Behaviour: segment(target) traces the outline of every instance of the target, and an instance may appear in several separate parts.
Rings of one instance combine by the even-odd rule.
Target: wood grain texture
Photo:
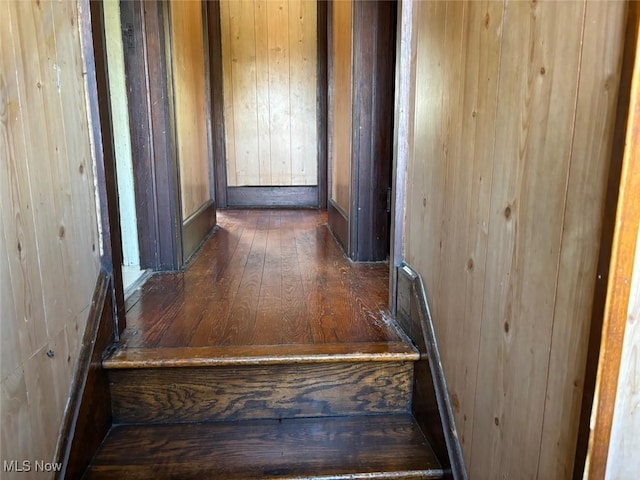
[[[603,212],[612,149],[616,107],[622,60],[622,52],[619,46],[624,35],[626,4],[611,5],[587,3],[583,47],[578,85],[578,95],[565,210],[551,342],[552,348],[549,361],[549,376],[546,389],[546,400],[553,408],[545,411],[538,474],[539,478],[569,478],[573,470],[580,412],[577,406],[581,403],[588,346],[591,313],[600,244],[602,222],[594,222],[584,215],[584,211]],[[609,126],[601,135],[593,135],[595,129],[603,130],[603,125]],[[568,446],[565,452],[557,452],[557,444]],[[581,160],[591,155],[594,161],[588,162]],[[575,264],[581,265],[580,270],[576,272]],[[582,271],[589,271],[590,275],[583,275]]]
[[[409,411],[411,400],[413,364],[398,362],[347,362],[343,363],[319,363],[197,368],[166,368],[126,370],[118,369],[109,371],[114,422],[120,424],[141,423],[193,422],[277,418],[322,417],[366,414],[401,413]]]
[[[416,4],[416,70],[412,144],[409,157],[405,233],[406,259],[425,279],[457,424],[470,478],[569,478],[572,474],[581,390],[604,199],[619,78],[625,4],[509,2],[425,2]]]
[[[182,227],[177,163],[174,149],[175,135],[168,134],[173,128],[171,118],[171,65],[167,63],[165,20],[168,13],[168,5],[151,1],[147,2],[136,1],[120,4],[121,24],[132,31],[130,39],[125,42],[124,57],[132,148],[132,156],[141,266],[148,269],[159,270],[179,269],[182,260],[180,252],[179,234]]]
[[[220,11],[221,19],[224,94],[227,156],[227,185],[232,187],[251,186],[294,186],[317,185],[317,64],[317,2],[308,0],[282,1],[248,0],[243,2],[222,0]]]
[[[162,367],[193,367],[216,366],[261,365],[311,363],[326,363],[334,361],[348,362],[407,361],[417,361],[419,355],[415,349],[403,342],[390,342],[343,343],[321,344],[291,344],[202,347],[134,348],[122,345],[102,362],[107,369],[128,369]]]
[[[210,199],[210,160],[207,136],[207,120],[209,106],[206,101],[205,55],[203,25],[202,4],[198,1],[171,2],[171,51],[176,135],[180,173],[180,187],[182,202],[182,217],[184,221]]]
[[[95,201],[92,150],[85,98],[84,64],[80,39],[79,4],[75,2],[43,3],[2,2],[0,8],[3,24],[0,34],[0,213],[2,220],[0,255],[1,334],[0,385],[2,435],[0,455],[2,459],[53,458],[56,439],[70,387],[73,367],[78,351],[99,266],[99,249]]]
[[[327,213],[305,210],[231,210],[218,213],[219,229],[206,243],[184,272],[157,275],[150,278],[142,288],[137,301],[130,309],[127,316],[128,328],[124,336],[125,345],[132,348],[173,347],[202,347],[288,344],[388,342],[400,341],[398,336],[387,324],[383,313],[386,309],[388,269],[384,264],[353,264],[346,259],[326,226]]]
[[[203,478],[245,479],[249,478],[282,479],[324,478],[339,479],[398,479],[443,478],[440,466],[411,417],[407,415],[391,415],[353,418],[315,419],[207,424],[194,425],[187,429],[179,425],[171,425],[144,427],[118,427],[113,429],[88,474],[87,479],[132,478]]]
[[[627,390],[624,382],[629,381],[632,386],[636,375],[633,370],[638,355],[631,341],[636,334],[635,316],[637,305],[637,277],[634,267],[634,260],[637,256],[638,230],[640,223],[640,206],[636,200],[640,189],[640,169],[637,161],[640,153],[640,51],[637,47],[632,80],[628,121],[614,236],[599,362],[589,444],[585,474],[590,478],[617,478],[616,468],[632,468],[636,462],[619,445],[637,421],[631,414],[628,404],[637,394],[632,390]],[[608,457],[611,453],[621,463],[608,467]],[[616,436],[612,438],[612,426],[616,418]],[[629,337],[625,330],[629,326]],[[634,441],[631,434],[628,441]]]
[[[329,105],[330,115],[328,130],[330,141],[329,160],[331,172],[331,186],[330,199],[346,213],[350,212],[350,198],[349,187],[351,182],[352,90],[352,1],[336,1],[331,4],[332,14],[330,49]]]
[[[102,269],[97,280],[84,334],[80,349],[77,369],[75,370],[69,398],[69,405],[66,407],[54,460],[63,466],[56,478],[80,478],[89,465],[98,448],[106,436],[112,424],[110,389],[106,373],[102,366],[101,361],[104,351],[112,344],[114,336],[113,311],[111,296],[111,280]]]

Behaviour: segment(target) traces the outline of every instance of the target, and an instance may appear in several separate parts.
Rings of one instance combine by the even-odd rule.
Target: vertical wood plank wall
[[[431,305],[457,425],[470,478],[570,478],[572,473],[593,293],[624,36],[626,3],[614,2],[435,1],[414,3],[414,25],[417,37],[413,131],[409,154],[405,233],[405,258],[424,278]]]
[[[0,381],[1,443],[0,460],[52,460],[59,427],[67,399],[75,362],[99,268],[99,251],[92,162],[76,2],[4,2],[0,3],[0,161],[0,209],[2,220],[0,235],[0,346],[1,354]]]
[[[227,185],[232,186],[290,186],[317,185],[317,9],[315,0],[222,0],[220,5],[226,153],[227,157]]]
[[[329,137],[331,141],[330,149],[331,179],[331,188],[330,197],[334,204],[342,209],[342,213],[348,217],[350,210],[350,197],[352,137],[352,45],[352,0],[337,0],[332,3],[333,17],[331,47],[332,77],[330,81],[332,85],[330,102],[331,116]]]
[[[176,127],[181,190],[183,221],[211,199],[210,178],[210,162],[208,148],[205,79],[204,63],[205,59],[202,8],[200,0],[171,1],[171,14],[172,64]]]

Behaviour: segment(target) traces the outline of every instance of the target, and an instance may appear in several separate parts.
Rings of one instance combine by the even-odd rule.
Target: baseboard
[[[412,403],[412,411],[418,424],[427,438],[446,473],[448,478],[466,480],[467,476],[459,440],[456,431],[452,410],[440,357],[434,328],[422,280],[418,274],[404,263],[398,270],[397,297],[397,323],[411,339],[421,354],[421,359],[414,364],[414,387]]]
[[[331,200],[328,201],[328,225],[334,235],[348,256],[349,238],[349,225],[348,220],[342,209]]]
[[[191,257],[199,248],[212,230],[216,224],[216,210],[214,200],[209,200],[184,222],[183,227],[183,264],[187,263]]]
[[[73,480],[81,478],[112,425],[110,390],[106,372],[102,367],[102,356],[114,341],[113,303],[112,298],[111,277],[102,270],[97,279],[91,306],[70,390],[70,398],[65,411],[57,442],[54,461],[61,464],[62,468],[56,475],[56,480],[69,479]]]
[[[280,207],[299,208],[318,208],[318,186],[247,186],[245,187],[227,187],[227,203],[228,207],[251,207],[274,208]]]

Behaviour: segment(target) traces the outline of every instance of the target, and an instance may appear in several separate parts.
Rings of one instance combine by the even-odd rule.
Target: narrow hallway
[[[400,341],[395,332],[388,328],[383,317],[388,303],[388,267],[385,263],[357,264],[348,261],[326,226],[326,212],[303,210],[228,210],[219,212],[219,227],[184,272],[156,274],[128,300],[127,329],[124,333],[123,349],[192,347],[313,345],[365,343],[375,344]]]

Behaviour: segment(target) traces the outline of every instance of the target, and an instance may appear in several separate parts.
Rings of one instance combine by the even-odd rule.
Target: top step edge
[[[186,367],[199,367],[290,364],[301,363],[371,362],[413,362],[419,360],[420,354],[413,346],[403,342],[381,342],[377,343],[367,343],[277,345],[190,347],[134,348],[124,346],[118,348],[107,358],[103,361],[103,368],[108,369],[175,368]]]

